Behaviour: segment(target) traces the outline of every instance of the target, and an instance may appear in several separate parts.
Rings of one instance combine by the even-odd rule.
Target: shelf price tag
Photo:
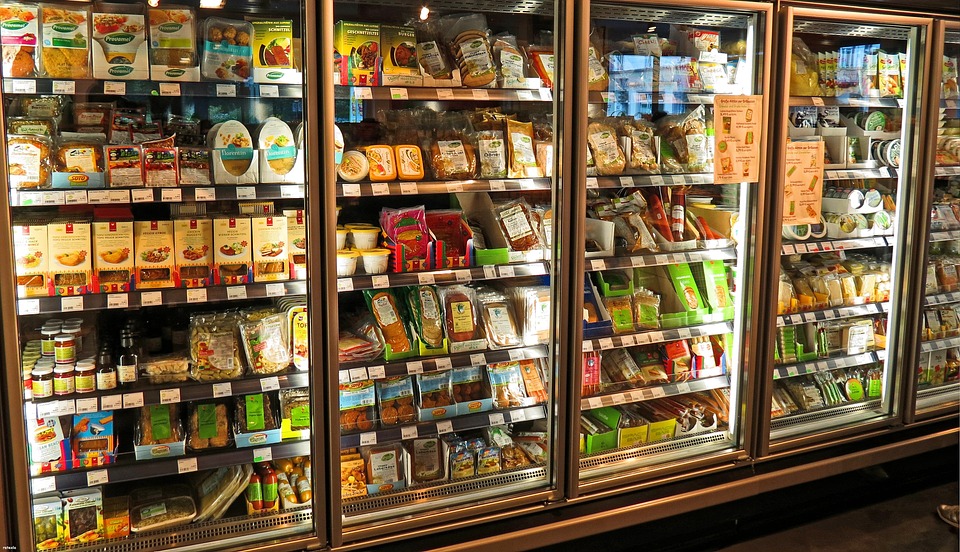
[[[53,81],[52,86],[52,93],[55,94],[68,95],[72,95],[76,93],[76,85],[75,81]]]
[[[512,349],[508,351],[508,355],[511,361],[523,360],[525,357],[523,350],[517,349]]]
[[[125,293],[120,294],[112,294],[108,295],[107,300],[107,308],[127,308],[129,305],[129,296]]]
[[[359,184],[353,184],[346,183],[342,184],[343,196],[346,197],[361,197],[361,188]]]
[[[279,97],[279,86],[275,85],[260,85],[260,97],[265,98],[275,98]]]
[[[117,410],[123,408],[122,395],[111,395],[107,396],[101,397],[101,404],[100,406],[101,410]]]
[[[435,283],[435,275],[432,273],[418,273],[418,281],[420,285],[431,285]]]
[[[490,191],[505,191],[506,187],[506,183],[502,180],[497,179],[495,180],[491,180],[488,182]]]
[[[392,100],[405,100],[409,99],[408,92],[406,88],[390,88],[390,96]]]
[[[798,376],[799,375],[799,371],[796,366],[791,366],[786,368],[786,374],[790,377]]]
[[[422,374],[423,372],[423,361],[410,361],[406,363],[407,372],[409,375]]]
[[[496,267],[494,266],[487,265],[483,267],[484,277],[486,279],[493,279],[497,277]]]
[[[196,188],[194,195],[196,201],[216,201],[216,190],[213,188]]]
[[[447,193],[458,193],[463,192],[463,182],[451,182],[446,185]]]
[[[369,100],[373,98],[372,89],[368,87],[360,87],[352,89],[353,94],[356,99],[365,99]]]
[[[685,339],[690,338],[692,334],[690,329],[686,328],[681,328],[679,329],[678,330],[678,334],[681,339]]]
[[[631,346],[636,344],[636,336],[631,334],[629,335],[625,335],[620,338],[622,347],[626,347]]]
[[[158,291],[151,291],[149,292],[141,292],[140,297],[140,302],[141,306],[158,306],[162,304],[162,292]]]
[[[109,482],[108,471],[104,469],[96,470],[88,472],[86,476],[87,482],[87,486],[91,487],[105,484]]]
[[[613,343],[612,338],[600,338],[598,344],[600,349],[609,349],[613,348]]]
[[[362,367],[360,368],[349,369],[349,376],[350,382],[354,382],[363,381],[368,379],[367,369]]]
[[[43,403],[36,405],[36,412],[33,418],[42,419],[53,417],[58,415],[59,407],[58,401],[53,401],[51,402]]]
[[[375,275],[371,277],[372,287],[375,289],[387,288],[390,284],[389,276],[383,275]]]
[[[792,255],[796,253],[796,250],[793,244],[783,244],[782,247],[783,254],[788,255]]]
[[[337,280],[337,292],[346,292],[353,291],[354,287],[352,278],[348,277],[346,278],[341,278]]]
[[[154,202],[154,193],[152,189],[136,189],[131,191],[131,200],[133,203],[137,203]]]
[[[277,376],[272,376],[261,379],[261,392],[267,392],[277,390],[280,388],[279,379]]]
[[[181,88],[180,83],[159,83],[159,92],[160,96],[181,96]]]
[[[582,342],[582,352],[589,352],[593,351],[593,345],[592,341],[588,340]]]
[[[261,448],[257,448],[253,450],[253,462],[255,463],[272,461],[272,447],[263,447]]]
[[[683,394],[691,392],[691,387],[689,383],[678,383],[676,386],[677,390],[679,394]]]
[[[187,290],[186,299],[188,303],[202,303],[207,301],[207,288],[192,288]]]
[[[813,105],[818,107],[822,107],[825,105],[822,97],[811,97],[811,100]]]
[[[510,278],[515,277],[515,271],[514,267],[505,265],[499,267],[499,271],[500,277],[505,278]]]
[[[51,492],[56,490],[56,479],[52,476],[40,478],[33,480],[31,485],[33,494],[36,495],[44,493]]]
[[[599,187],[598,179],[594,177],[588,177],[586,180],[586,187],[589,189],[595,189]]]
[[[631,187],[634,185],[634,181],[632,177],[628,176],[622,176],[620,177],[619,178],[619,182],[621,187]]]
[[[77,296],[73,297],[61,297],[61,311],[65,312],[76,311],[82,311],[84,307],[84,298],[81,296]]]
[[[388,183],[379,182],[371,184],[372,192],[374,196],[383,196],[390,195],[390,189]]]
[[[80,414],[97,412],[99,410],[98,405],[98,398],[86,398],[82,399],[76,399],[76,413]]]
[[[442,435],[443,434],[449,433],[453,431],[453,423],[449,420],[441,420],[436,423],[437,433]]]
[[[12,80],[12,90],[14,94],[36,94],[36,80]]]
[[[452,367],[452,362],[450,358],[443,357],[435,359],[435,366],[438,371],[450,370]]]
[[[524,421],[526,418],[524,410],[517,410],[510,413],[511,418],[511,422],[517,422]]]
[[[413,182],[400,182],[400,189],[401,195],[415,195],[419,193],[417,183]]]
[[[414,425],[412,426],[403,426],[401,429],[401,436],[403,440],[407,440],[416,438],[419,436],[418,427]]]
[[[236,85],[232,84],[216,84],[216,97],[236,97],[237,93],[237,89]]]
[[[284,296],[286,292],[284,284],[280,283],[271,283],[265,285],[265,293],[267,297],[275,297]]]
[[[372,366],[367,368],[368,375],[370,379],[382,379],[386,377],[385,371],[385,367],[382,365],[378,365],[376,366]]]
[[[214,398],[219,398],[232,396],[232,385],[229,381],[224,383],[216,383],[212,385],[212,393]]]
[[[252,200],[257,198],[256,187],[244,186],[242,187],[236,187],[236,198],[239,200]]]
[[[179,188],[163,188],[161,191],[161,202],[182,202],[182,190]]]
[[[360,445],[362,446],[377,445],[377,433],[375,432],[360,433]]]
[[[133,408],[138,408],[144,406],[144,398],[142,392],[135,393],[127,393],[122,395],[122,404],[124,409]]]
[[[537,98],[532,90],[517,90],[517,97],[518,101],[533,101]]]
[[[454,93],[452,89],[446,88],[438,88],[436,91],[438,100],[454,100]]]
[[[591,269],[594,271],[606,270],[606,265],[605,260],[601,259],[591,259],[590,264],[591,262]]]
[[[472,92],[473,99],[483,101],[490,99],[489,92],[485,89],[473,89]]]
[[[489,421],[489,425],[493,426],[504,425],[505,423],[504,415],[501,413],[494,413],[489,415],[488,419]]]
[[[177,460],[178,474],[190,473],[194,472],[198,470],[197,462],[197,458],[182,458]]]
[[[482,353],[476,353],[470,355],[470,362],[472,366],[482,366],[487,364],[486,356]]]
[[[281,198],[290,199],[303,198],[305,194],[303,186],[299,185],[287,185],[285,186],[280,186],[280,194]]]
[[[166,389],[160,391],[160,404],[166,404],[179,403],[181,399],[180,389],[177,388],[173,389]]]
[[[247,298],[247,291],[245,286],[231,286],[226,288],[226,293],[227,299],[232,300],[241,300]]]
[[[104,86],[103,90],[105,95],[120,95],[122,96],[126,94],[126,83],[121,81],[108,81],[104,82]]]
[[[467,282],[472,280],[472,272],[468,269],[462,269],[454,271],[456,281],[461,282]]]

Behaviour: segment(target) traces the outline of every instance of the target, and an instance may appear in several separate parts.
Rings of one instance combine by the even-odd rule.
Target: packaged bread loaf
[[[187,445],[191,450],[205,450],[211,448],[221,448],[228,445],[230,436],[228,412],[227,405],[222,402],[202,402],[198,403],[190,403],[187,427],[188,436]]]

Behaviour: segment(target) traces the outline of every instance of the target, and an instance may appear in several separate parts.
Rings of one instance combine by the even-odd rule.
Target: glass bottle
[[[117,356],[117,366],[118,380],[121,387],[128,387],[136,383],[138,378],[138,365],[140,356],[139,346],[135,338],[135,334],[129,329],[124,329],[121,334],[120,346]]]
[[[113,361],[113,357],[110,349],[106,345],[99,351],[97,362],[96,385],[99,391],[116,389],[118,384],[116,367]]]

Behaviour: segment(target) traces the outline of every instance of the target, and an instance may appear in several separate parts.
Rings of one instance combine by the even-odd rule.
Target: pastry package
[[[308,390],[304,388],[295,388],[291,389],[284,389],[279,392],[280,407],[281,415],[281,423],[288,420],[290,425],[289,430],[295,432],[309,429],[311,421],[310,406],[310,395]]]
[[[225,447],[229,445],[230,439],[230,423],[227,404],[221,401],[214,402],[196,402],[188,404],[187,433],[187,447],[194,451]]]
[[[483,287],[476,292],[480,305],[480,310],[488,343],[491,349],[498,349],[514,347],[522,345],[514,312],[511,304],[505,294],[493,288]]]
[[[416,422],[416,410],[414,406],[414,388],[412,376],[400,376],[376,381],[376,392],[379,405],[380,420],[383,426],[392,426],[400,424]]]
[[[523,406],[526,395],[519,363],[513,361],[487,365],[487,374],[495,407],[500,409]]]
[[[494,215],[505,240],[511,251],[528,251],[542,248],[542,241],[532,222],[531,206],[522,198],[496,204],[494,208]]]
[[[209,17],[204,20],[203,27],[203,52],[201,60],[201,72],[204,77],[215,80],[238,81],[245,81],[252,76],[252,64],[253,54],[252,49],[253,27],[248,21]]]
[[[237,325],[240,319],[236,313],[197,313],[190,317],[190,331],[191,377],[200,382],[229,380],[239,378],[243,373],[243,365],[240,355],[240,347],[237,335]]]
[[[622,174],[626,166],[626,160],[617,138],[617,134],[613,126],[599,122],[590,122],[587,129],[587,141],[596,166],[596,173],[601,176]]]
[[[42,136],[8,135],[7,140],[7,171],[10,189],[40,189],[49,187],[52,170],[52,158],[53,144],[51,139]]]
[[[477,307],[476,292],[471,288],[459,285],[441,287],[438,291],[443,310],[446,333],[450,342],[464,342],[484,338],[480,329]]]
[[[540,177],[544,176],[537,162],[533,138],[533,124],[506,119],[507,135],[507,147],[509,163],[507,175],[511,178],[521,178]]]
[[[379,221],[385,235],[403,249],[406,259],[426,259],[430,236],[427,228],[425,210],[424,206],[417,206],[399,209],[385,208],[381,210]]]
[[[90,77],[90,12],[88,7],[77,5],[41,4],[40,10],[42,41],[41,53],[43,72],[49,78],[85,79]]]
[[[257,393],[241,396],[235,398],[235,433],[251,433],[278,429],[279,425],[276,419],[276,413],[271,395],[267,393]]]
[[[39,8],[35,5],[10,3],[0,7],[0,45],[2,45],[2,76],[9,78],[28,78],[37,76],[39,69],[40,55],[38,51],[40,34],[39,19]]]
[[[376,428],[376,416],[374,410],[376,400],[375,385],[374,380],[362,380],[357,382],[343,383],[339,384],[339,404],[340,408],[339,421],[341,433],[349,433],[370,431]]]
[[[153,355],[139,360],[139,367],[142,377],[152,384],[187,382],[189,378],[190,360],[183,352],[160,355]]]
[[[137,446],[168,444],[184,441],[184,430],[180,418],[180,408],[178,403],[158,405],[149,405],[140,408],[136,442]]]
[[[443,346],[444,334],[443,312],[440,299],[435,288],[431,286],[420,286],[409,289],[406,295],[408,308],[411,315],[417,336],[424,345],[431,348],[439,348]]]
[[[286,314],[280,313],[274,313],[266,314],[259,312],[248,315],[247,320],[239,324],[243,345],[250,372],[257,375],[274,374],[285,370],[290,366],[292,359],[289,344],[288,326]]]
[[[403,353],[413,351],[414,347],[400,309],[400,305],[395,295],[389,290],[365,290],[363,293],[369,308],[373,315],[379,328],[385,343],[390,346],[390,353]]]

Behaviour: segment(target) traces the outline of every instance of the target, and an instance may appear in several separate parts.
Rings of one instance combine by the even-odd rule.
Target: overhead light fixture
[[[421,20],[426,20],[429,16],[430,11],[428,7],[425,5],[421,8],[420,15],[421,16],[419,16]]]
[[[657,31],[657,30],[656,26],[650,26],[647,32],[649,33],[653,33]]]
[[[159,4],[159,0],[148,0],[147,2],[150,7],[156,8]]]
[[[222,9],[225,0],[200,0],[199,7],[202,9]]]

